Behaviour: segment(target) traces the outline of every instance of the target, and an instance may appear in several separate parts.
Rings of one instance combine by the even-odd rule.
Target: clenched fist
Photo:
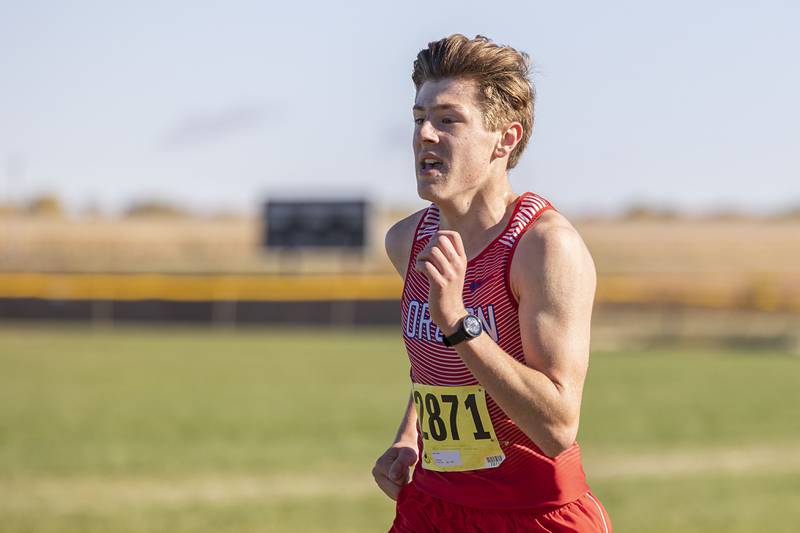
[[[440,230],[430,238],[429,244],[417,255],[415,267],[416,271],[426,276],[429,282],[429,309],[432,321],[442,330],[444,335],[451,335],[457,327],[458,321],[467,314],[463,301],[463,292],[467,263],[467,259],[459,232],[448,230]]]
[[[418,456],[416,447],[416,443],[396,443],[385,452],[376,462],[372,472],[376,482],[381,489],[393,500],[397,500],[399,493],[403,486],[410,482],[411,477],[409,469],[416,464]]]

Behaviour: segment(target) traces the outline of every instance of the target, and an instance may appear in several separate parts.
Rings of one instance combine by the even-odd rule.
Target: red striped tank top
[[[517,426],[486,392],[486,402],[493,427],[506,458],[498,467],[458,472],[439,472],[422,468],[421,459],[415,467],[413,481],[417,488],[443,500],[474,507],[498,509],[538,509],[543,511],[563,505],[580,497],[588,490],[581,462],[580,450],[577,442],[554,459],[546,456]],[[465,307],[482,321],[484,333],[490,335],[504,351],[519,361],[525,363],[518,318],[518,303],[511,291],[509,277],[511,260],[520,238],[547,209],[555,209],[547,200],[529,191],[518,198],[512,215],[502,233],[476,257],[468,262],[463,293]],[[410,374],[413,382],[425,385],[450,386],[478,385],[477,381],[455,350],[444,345],[440,330],[431,320],[428,310],[428,282],[426,277],[413,269],[416,258],[439,228],[439,210],[433,203],[426,209],[417,226],[409,259],[402,298],[402,315],[403,335],[411,365]],[[422,458],[422,440],[418,437],[419,454]]]

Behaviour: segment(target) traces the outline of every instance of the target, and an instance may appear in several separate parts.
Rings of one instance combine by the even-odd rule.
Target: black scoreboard
[[[268,249],[339,248],[357,250],[363,249],[366,243],[366,226],[367,204],[365,200],[324,200],[314,201],[270,200],[265,204],[264,215],[265,230],[263,243]]]

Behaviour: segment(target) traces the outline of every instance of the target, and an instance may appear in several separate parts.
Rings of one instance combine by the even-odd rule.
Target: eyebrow
[[[456,104],[439,104],[432,107],[433,110],[450,110],[450,109],[461,112],[464,112],[464,108],[460,105]],[[412,107],[412,111],[425,111],[426,109],[425,107],[418,104],[416,104]]]

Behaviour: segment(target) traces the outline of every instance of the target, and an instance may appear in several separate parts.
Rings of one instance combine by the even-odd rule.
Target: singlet
[[[425,401],[417,405],[419,460],[414,468],[413,481],[417,488],[445,501],[477,508],[547,510],[561,506],[582,496],[588,491],[577,442],[555,458],[548,457],[517,426],[494,401],[485,390],[485,403],[498,444],[505,456],[499,464],[463,471],[437,471],[423,467],[423,432],[446,432],[455,419],[449,417],[446,403],[434,398],[434,421],[425,411]],[[525,364],[518,318],[518,303],[511,290],[509,277],[512,256],[520,239],[544,212],[554,208],[546,199],[529,192],[521,195],[505,228],[478,256],[468,262],[463,293],[465,308],[480,318],[484,331],[508,354]],[[417,386],[459,387],[480,385],[454,349],[444,346],[440,330],[431,320],[428,310],[428,278],[414,270],[416,258],[439,228],[439,212],[434,203],[424,211],[416,228],[405,279],[401,303],[403,336],[410,361],[412,393]],[[461,404],[461,413],[471,406]],[[424,416],[420,422],[420,406]],[[430,464],[428,454],[424,463]]]

